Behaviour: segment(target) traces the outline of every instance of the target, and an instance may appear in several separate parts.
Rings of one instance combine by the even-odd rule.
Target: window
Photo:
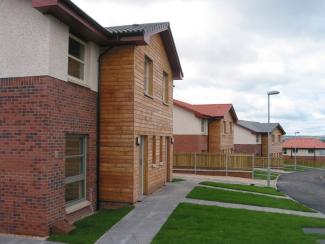
[[[201,131],[202,133],[205,132],[205,120],[203,119],[201,119]]]
[[[325,150],[319,150],[319,154],[320,156],[324,156],[325,154]]]
[[[272,143],[275,143],[275,135],[272,135]]]
[[[281,140],[281,135],[278,135],[278,141],[280,144]]]
[[[293,149],[293,152],[297,154],[299,151],[299,149],[295,148],[297,149]]]
[[[159,153],[160,162],[163,162],[163,138],[164,137],[160,136],[160,145],[159,143],[160,149],[160,155]]]
[[[308,149],[308,153],[310,154],[314,154],[314,149]]]
[[[152,163],[155,164],[156,164],[156,136],[153,136],[152,147]]]
[[[66,205],[70,206],[81,201],[85,199],[86,171],[86,140],[85,136],[77,135],[69,135],[66,137],[65,158],[65,195]]]
[[[283,154],[287,154],[287,149],[283,149]]]
[[[167,73],[165,72],[163,72],[163,84],[162,99],[165,104],[168,104],[169,100],[169,78]]]
[[[78,39],[72,36],[70,36],[69,41],[69,45],[68,66],[68,74],[72,79],[76,79],[79,81],[84,81],[85,63],[85,51],[86,47],[84,43]]]
[[[227,125],[226,121],[223,121],[224,134],[227,134]]]
[[[256,135],[256,143],[259,143],[259,135]]]
[[[233,126],[232,122],[229,122],[229,128],[230,134],[232,134]]]
[[[144,84],[145,94],[151,96],[153,96],[153,63],[151,59],[146,56],[145,55],[144,73]]]

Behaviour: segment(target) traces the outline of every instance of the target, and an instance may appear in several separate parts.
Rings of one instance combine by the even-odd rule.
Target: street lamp
[[[267,186],[270,187],[271,174],[270,163],[271,165],[270,154],[270,131],[268,130],[268,161],[267,178]],[[268,126],[270,123],[270,96],[275,95],[277,95],[281,92],[277,91],[269,91],[268,93],[267,91],[268,99]]]
[[[295,152],[294,150],[295,156],[295,172],[297,168],[297,148],[295,145]],[[295,135],[295,140],[297,136],[297,134],[301,134],[299,133],[301,132],[297,131],[293,134]],[[296,146],[296,143],[295,144]]]

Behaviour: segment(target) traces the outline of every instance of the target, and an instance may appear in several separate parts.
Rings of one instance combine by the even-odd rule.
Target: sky
[[[300,131],[303,135],[325,135],[325,1],[321,0],[91,0],[72,0],[80,7],[103,26],[110,26],[140,23],[161,22],[169,21],[173,34],[184,73],[184,79],[180,81],[175,81],[174,98],[194,104],[217,103],[232,103],[240,120],[267,122],[267,90],[278,90],[281,94],[271,97],[271,122],[279,122],[290,136],[296,131]]]

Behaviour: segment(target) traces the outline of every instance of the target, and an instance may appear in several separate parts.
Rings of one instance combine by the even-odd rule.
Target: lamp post
[[[267,151],[268,157],[268,161],[267,178],[267,186],[270,187],[271,173],[271,169],[270,150],[270,130],[268,130],[268,153]],[[267,91],[268,99],[268,124],[270,124],[270,96],[275,95],[277,95],[281,92],[277,91],[269,91],[268,93]]]
[[[295,172],[297,168],[297,148],[295,145],[295,151],[294,149],[295,156],[294,161],[295,159]],[[297,134],[301,133],[298,131],[297,131],[293,134],[295,135],[295,140],[297,136]]]

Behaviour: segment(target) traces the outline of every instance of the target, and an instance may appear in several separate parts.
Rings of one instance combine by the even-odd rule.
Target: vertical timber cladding
[[[220,151],[222,127],[221,124],[221,120],[216,120],[212,121],[209,121],[208,130],[208,151],[211,153],[219,153]]]
[[[134,109],[134,127],[135,137],[139,135],[146,135],[147,139],[145,171],[144,193],[149,194],[161,187],[167,181],[171,180],[171,175],[173,154],[172,145],[169,143],[173,133],[173,74],[165,50],[164,45],[159,34],[157,34],[151,37],[150,45],[144,46],[139,46],[135,47],[135,68]],[[147,55],[153,62],[153,98],[144,95],[144,59]],[[169,79],[168,94],[168,103],[164,104],[162,98],[163,94],[163,74],[165,71],[168,75]],[[134,184],[138,183],[138,166],[137,157],[135,157],[134,166]],[[152,150],[153,143],[154,135],[156,142],[155,144],[157,150]],[[133,154],[138,155],[139,148],[137,146]],[[134,193],[136,199],[138,191],[135,186]],[[151,153],[156,152],[155,158]],[[152,162],[154,157],[157,162]],[[162,149],[159,143],[162,142]],[[166,164],[169,158],[169,165]],[[162,157],[159,156],[162,152]],[[168,145],[169,150],[166,149]]]
[[[144,157],[145,161],[144,170],[144,194],[150,194],[171,179],[172,161],[172,146],[169,142],[169,153],[166,147],[167,142],[166,137],[172,138],[172,118],[173,92],[172,71],[160,35],[156,34],[151,38],[150,45],[144,46],[126,46],[114,47],[103,57],[101,67],[101,101],[100,108],[101,112],[100,127],[100,200],[110,202],[136,202],[139,197],[139,148],[136,144],[136,137],[145,135]],[[153,97],[144,96],[144,59],[147,55],[153,62]],[[167,73],[170,79],[168,93],[169,101],[167,105],[162,102],[163,82],[163,72]],[[157,150],[153,150],[153,136],[155,136]],[[160,162],[160,141],[162,141],[162,162]],[[151,155],[153,151],[157,152],[155,156]],[[168,157],[171,164],[167,165]],[[153,163],[153,158],[157,159]]]

